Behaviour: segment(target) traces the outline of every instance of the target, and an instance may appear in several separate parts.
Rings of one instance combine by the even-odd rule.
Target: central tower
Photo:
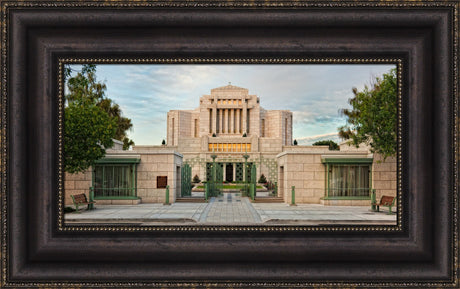
[[[217,136],[222,137],[229,136],[233,137],[238,136],[260,136],[260,127],[259,123],[260,117],[260,111],[259,98],[255,95],[248,95],[248,89],[235,86],[229,85],[212,89],[210,95],[205,95],[200,98],[200,136]]]

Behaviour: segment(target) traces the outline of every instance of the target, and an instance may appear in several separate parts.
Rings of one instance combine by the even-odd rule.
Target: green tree
[[[127,132],[132,129],[132,123],[130,118],[123,117],[121,109],[118,105],[109,98],[105,97],[106,87],[105,83],[98,82],[96,78],[96,64],[86,64],[82,66],[81,71],[77,71],[76,75],[68,79],[68,83],[67,85],[69,92],[66,96],[66,100],[70,103],[76,101],[94,103],[103,110],[111,117],[115,119],[117,123],[117,130],[114,138],[123,142],[123,149],[128,149],[135,142],[127,137]],[[72,73],[71,68],[67,66],[64,72],[65,76],[69,78]]]
[[[87,102],[73,101],[65,109],[64,150],[64,157],[65,171],[71,173],[83,172],[91,166],[95,160],[102,158],[105,154],[105,148],[113,146],[112,139],[117,129],[117,122],[105,112],[94,104]]]
[[[363,92],[353,88],[354,97],[348,100],[353,109],[341,109],[342,114],[346,116],[347,120],[347,125],[339,128],[339,136],[344,139],[350,139],[355,146],[359,146],[359,144],[364,143],[370,145],[372,152],[376,152],[383,155],[384,158],[395,155],[397,148],[397,80],[396,69],[392,69],[381,78],[376,78],[371,88],[365,86]]]
[[[103,98],[96,104],[101,108],[108,113],[109,116],[117,120],[118,127],[115,135],[115,139],[123,141],[123,149],[126,150],[132,145],[134,145],[134,141],[127,137],[127,131],[132,129],[131,119],[122,116],[122,112],[118,104],[114,103],[111,99],[107,98]]]
[[[259,179],[258,182],[259,183],[267,183],[267,180],[265,176],[263,175],[265,174],[262,174]]]
[[[338,150],[340,149],[338,145],[338,144],[331,140],[321,140],[323,141],[318,141],[312,144],[314,145],[312,146],[327,145],[329,146],[329,150]]]
[[[198,176],[199,175],[195,175],[192,180],[192,183],[200,183],[201,180],[200,179]]]

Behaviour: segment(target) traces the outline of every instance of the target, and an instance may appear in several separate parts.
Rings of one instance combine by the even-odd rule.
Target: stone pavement
[[[226,225],[257,225],[291,224],[302,225],[345,224],[375,224],[396,225],[396,214],[388,215],[386,210],[379,212],[370,212],[370,206],[325,206],[317,204],[301,204],[293,207],[283,203],[251,203],[248,198],[240,196],[234,193],[225,193],[221,197],[213,198],[207,203],[174,203],[170,205],[156,204],[121,205],[97,205],[95,210],[82,210],[78,213],[69,213],[65,214],[66,223],[108,223],[170,225],[174,224],[187,225],[213,225],[217,224]]]

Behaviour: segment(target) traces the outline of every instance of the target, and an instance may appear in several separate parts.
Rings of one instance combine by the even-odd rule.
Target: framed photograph
[[[332,2],[297,1],[293,2],[148,2],[126,1],[115,2],[67,1],[19,2],[1,0],[2,10],[2,264],[2,287],[209,287],[213,288],[398,287],[458,287],[458,133],[458,1]]]

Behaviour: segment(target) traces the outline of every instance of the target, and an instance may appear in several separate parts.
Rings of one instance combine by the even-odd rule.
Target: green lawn
[[[235,185],[224,185],[223,184],[222,189],[233,189],[238,190],[244,188],[244,185],[242,184],[237,184]],[[202,185],[195,187],[198,189],[204,189],[204,186]],[[258,186],[255,187],[258,189],[263,189],[263,187],[258,185]]]

